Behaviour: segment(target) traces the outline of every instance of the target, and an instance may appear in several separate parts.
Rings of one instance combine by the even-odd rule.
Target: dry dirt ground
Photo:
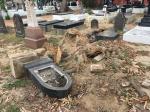
[[[14,33],[4,34],[0,34],[0,112],[65,112],[150,112],[150,92],[149,88],[142,88],[141,83],[146,79],[150,79],[150,46],[146,45],[136,44],[132,44],[124,42],[121,38],[117,40],[113,41],[100,41],[93,43],[87,42],[86,37],[79,32],[75,32],[73,36],[76,36],[70,38],[70,33],[66,34],[65,39],[62,35],[60,38],[56,38],[56,36],[50,36],[50,34],[45,34],[49,41],[45,47],[47,51],[44,55],[51,55],[53,58],[51,47],[58,47],[60,41],[63,40],[63,45],[61,45],[61,50],[67,52],[70,57],[61,61],[58,65],[62,67],[64,70],[73,68],[75,69],[74,73],[69,73],[73,80],[73,86],[71,91],[67,98],[60,99],[52,98],[43,95],[41,91],[34,85],[30,79],[26,78],[18,79],[14,79],[11,74],[8,55],[15,53],[33,51],[25,47],[23,40],[24,39],[16,38]],[[91,64],[96,64],[103,65],[103,69],[95,73],[91,73],[90,68]],[[92,51],[97,51],[93,53],[102,56],[102,60],[98,61],[93,60],[94,56],[89,53]],[[143,95],[142,93],[146,93]]]

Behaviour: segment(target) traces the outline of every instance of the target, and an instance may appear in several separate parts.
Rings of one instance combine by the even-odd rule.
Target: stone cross
[[[26,0],[25,3],[27,14],[27,19],[29,28],[30,27],[38,27],[38,22],[36,16],[36,14],[34,8],[33,1],[31,0]]]

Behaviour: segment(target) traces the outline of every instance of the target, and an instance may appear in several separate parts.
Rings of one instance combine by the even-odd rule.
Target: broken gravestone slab
[[[14,14],[13,19],[15,30],[16,33],[16,37],[25,37],[25,32],[23,22],[21,16],[18,14]]]
[[[113,40],[117,38],[118,37],[118,33],[116,33],[113,29],[109,29],[109,30],[104,31],[96,35],[95,38],[96,41],[101,40]]]
[[[25,52],[27,53],[20,53],[9,55],[10,64],[11,70],[13,76],[18,79],[19,78],[23,77],[25,75],[25,71],[23,67],[25,63],[26,63],[33,60],[38,58],[37,54],[32,52],[27,52],[29,53]]]
[[[119,31],[123,31],[123,30],[125,26],[125,21],[126,21],[125,17],[122,12],[119,12],[115,19],[114,25],[112,29],[111,27],[110,29],[104,31],[97,34],[96,33],[95,39],[96,41],[101,40],[112,40],[116,39],[119,35]]]
[[[4,20],[1,14],[0,15],[0,33],[7,33],[7,31]]]
[[[90,71],[93,73],[95,73],[103,71],[105,67],[104,66],[103,64],[92,64],[90,67]]]
[[[121,12],[119,12],[115,18],[114,23],[114,29],[116,32],[120,31],[124,31],[123,30],[125,26],[126,19],[123,13]]]
[[[62,98],[66,96],[67,96],[70,91],[72,85],[72,81],[71,77],[60,68],[54,64],[52,60],[49,58],[43,58],[32,61],[24,66],[29,76],[42,91],[44,93],[51,97]]]
[[[94,19],[92,20],[91,21],[91,28],[94,29],[98,29],[99,28],[98,24],[99,26],[98,20]]]

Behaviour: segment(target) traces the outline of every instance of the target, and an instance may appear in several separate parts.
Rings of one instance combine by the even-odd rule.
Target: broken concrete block
[[[101,64],[92,64],[90,67],[90,71],[93,72],[102,72],[100,71],[104,70],[104,66]]]
[[[38,56],[43,56],[45,54],[46,50],[45,48],[38,48],[40,49],[36,49],[35,52],[36,52]]]
[[[150,88],[150,80],[149,79],[145,79],[142,83],[142,86],[146,88]]]
[[[93,58],[95,59],[93,60],[97,61],[101,61],[104,57],[104,55],[99,55]]]
[[[36,53],[30,52],[26,53],[21,53],[9,55],[10,63],[11,70],[12,74],[15,78],[20,78],[25,75],[25,71],[23,66],[28,62],[33,61],[35,59],[39,58]]]
[[[148,67],[150,66],[150,57],[148,56],[138,56],[136,57],[135,58],[135,62],[140,63],[145,66]]]

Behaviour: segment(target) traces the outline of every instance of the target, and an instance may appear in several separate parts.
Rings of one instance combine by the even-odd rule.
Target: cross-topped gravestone
[[[14,14],[13,19],[15,29],[16,33],[16,37],[25,37],[25,32],[23,22],[21,16],[17,14]]]
[[[36,14],[34,8],[33,1],[31,0],[26,0],[25,3],[27,14],[27,19],[29,28],[30,27],[38,27],[38,22],[36,16]]]
[[[0,33],[7,33],[7,31],[4,20],[1,14],[0,15]]]
[[[46,37],[45,39],[43,33],[41,29],[38,25],[38,24],[35,11],[34,9],[34,5],[32,0],[26,0],[25,2],[27,13],[27,18],[28,26],[25,30],[25,36],[26,34],[25,40],[25,44],[28,48],[29,47],[33,49],[36,49],[42,47],[45,41],[46,41]]]
[[[94,19],[91,21],[91,28],[94,29],[98,29],[99,28],[98,24],[98,20]]]
[[[123,30],[125,26],[126,19],[122,12],[119,12],[115,18],[114,25],[114,30],[117,31],[123,31]]]

